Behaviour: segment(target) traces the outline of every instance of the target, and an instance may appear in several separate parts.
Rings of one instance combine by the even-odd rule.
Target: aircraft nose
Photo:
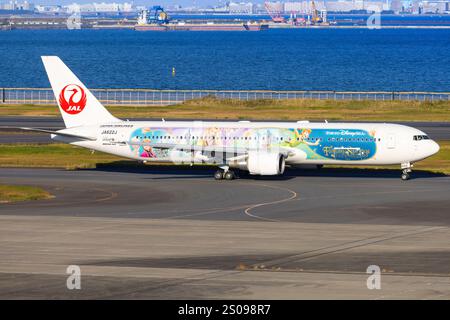
[[[430,154],[431,155],[433,155],[437,153],[440,149],[440,148],[439,144],[434,141],[431,141],[430,148],[429,146]]]

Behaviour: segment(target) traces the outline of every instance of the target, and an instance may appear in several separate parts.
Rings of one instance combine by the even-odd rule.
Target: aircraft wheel
[[[401,178],[403,181],[409,180],[410,179],[410,175],[407,173],[402,173]]]
[[[235,175],[233,171],[228,170],[224,175],[224,179],[228,180],[232,180],[235,179]]]
[[[222,170],[217,170],[214,174],[214,179],[217,180],[222,180],[224,178],[224,174]]]

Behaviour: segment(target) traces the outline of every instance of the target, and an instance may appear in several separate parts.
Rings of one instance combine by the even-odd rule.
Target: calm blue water
[[[271,30],[259,32],[137,32],[130,30],[49,30],[0,32],[0,87],[50,87],[40,60],[40,55],[59,55],[89,87],[110,88],[208,89],[322,90],[351,90],[366,91],[370,90],[397,91],[450,91],[450,30],[399,30],[309,29],[305,30]],[[172,67],[176,67],[176,77],[171,76]]]

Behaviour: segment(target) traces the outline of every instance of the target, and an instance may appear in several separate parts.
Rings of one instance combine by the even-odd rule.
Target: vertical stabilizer
[[[122,121],[113,116],[109,112],[83,84],[62,61],[58,56],[43,56],[42,59],[46,71],[66,127],[70,127]]]

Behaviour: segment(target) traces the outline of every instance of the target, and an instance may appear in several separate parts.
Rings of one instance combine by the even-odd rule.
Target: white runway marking
[[[265,221],[276,222],[283,222],[283,221],[275,219],[266,218],[255,215],[249,212],[257,208],[264,206],[272,205],[282,203],[296,199],[299,195],[294,191],[290,189],[283,187],[274,186],[263,184],[254,184],[254,185],[283,190],[288,191],[291,195],[290,197],[279,200],[277,200],[269,202],[254,204],[248,207],[244,210],[244,213],[248,216],[257,219]]]

